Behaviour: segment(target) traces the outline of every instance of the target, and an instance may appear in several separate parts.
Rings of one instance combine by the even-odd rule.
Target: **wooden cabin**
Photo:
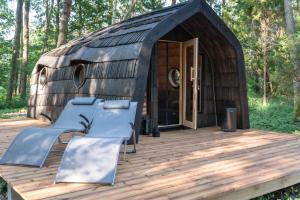
[[[143,118],[147,119],[148,131],[154,132],[161,128],[180,126],[189,127],[195,129],[202,127],[221,125],[226,107],[235,107],[237,111],[237,128],[245,129],[249,128],[249,124],[245,68],[242,48],[237,38],[212,9],[204,0],[192,0],[186,2],[138,16],[102,29],[70,42],[43,55],[38,61],[32,73],[30,98],[28,112],[29,117],[38,118],[40,113],[44,112],[50,115],[55,119],[66,104],[68,100],[76,96],[94,96],[105,99],[127,99],[138,102],[138,107],[136,121],[138,131]]]

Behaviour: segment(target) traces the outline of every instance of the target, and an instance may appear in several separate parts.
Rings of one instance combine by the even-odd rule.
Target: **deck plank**
[[[216,128],[206,128],[195,131],[191,130],[181,130],[162,132],[160,138],[141,136],[137,154],[128,156],[128,161],[121,161],[118,168],[115,186],[105,186],[94,184],[70,184],[64,183],[54,184],[53,181],[64,150],[67,145],[55,144],[43,168],[39,169],[33,167],[0,165],[0,174],[10,185],[17,192],[25,199],[117,199],[219,199],[247,199],[267,193],[300,182],[300,137],[294,135],[255,130],[243,130],[232,133],[225,133]],[[48,123],[27,119],[25,120],[0,120],[0,154],[4,152],[20,129],[30,126],[44,127]],[[66,134],[63,139],[67,140],[71,138],[70,134]]]

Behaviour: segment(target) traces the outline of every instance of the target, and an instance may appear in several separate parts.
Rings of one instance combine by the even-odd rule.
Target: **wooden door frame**
[[[198,38],[194,38],[183,43],[182,46],[182,56],[183,60],[182,67],[182,73],[181,71],[182,77],[182,102],[179,103],[182,104],[183,109],[182,110],[182,125],[187,126],[194,129],[197,129],[197,117],[198,119],[197,112],[197,106],[198,102],[197,99],[198,85],[197,87],[198,81],[198,54]],[[186,68],[187,70],[186,61],[186,54],[185,47],[190,46],[194,45],[194,71],[193,92],[193,105],[192,122],[187,120],[185,120],[186,110],[186,90],[185,92],[186,86]]]
[[[183,125],[182,120],[182,108],[183,110],[182,101],[182,68],[183,70],[182,63],[182,58],[183,58],[182,54],[182,50],[183,42],[170,40],[158,40],[156,44],[156,47],[158,44],[159,42],[172,43],[176,43],[180,45],[179,54],[180,63],[179,65],[180,77],[179,94],[179,122],[178,124],[162,125],[157,125],[158,128],[168,128],[175,127]],[[158,63],[158,55],[156,55],[156,64]],[[157,54],[158,50],[156,50],[156,54]],[[158,118],[158,114],[157,112],[157,116]],[[155,72],[157,73],[157,71]],[[157,76],[157,74],[155,75]]]
[[[179,124],[170,125],[170,127],[175,126],[182,125],[186,125],[184,121],[185,109],[184,98],[185,78],[185,67],[184,69],[185,58],[184,45],[186,42],[173,41],[165,40],[159,40],[155,46],[155,50],[152,53],[153,59],[152,57],[152,70],[154,71],[151,71],[150,76],[150,85],[152,89],[148,92],[150,92],[152,97],[149,99],[153,99],[152,100],[147,102],[156,103],[158,103],[157,98],[158,98],[157,94],[158,90],[157,86],[157,69],[153,69],[153,68],[157,68],[158,62],[158,58],[157,54],[158,50],[157,48],[158,42],[162,42],[179,43],[180,47],[180,64],[179,68],[180,70],[179,103]],[[194,38],[194,39],[188,41],[193,42],[195,55],[194,57],[194,61],[196,68],[195,67],[195,72],[197,71],[198,50],[198,38]],[[193,99],[193,107],[197,110],[197,95],[198,89],[194,86],[194,92],[193,98],[195,98],[196,96],[196,99]],[[193,118],[195,122],[194,123],[191,127],[194,129],[197,129],[197,112],[193,111]],[[153,110],[149,108],[151,115],[150,113],[151,118],[154,117],[158,118],[158,110],[154,108]],[[160,127],[157,122],[157,120],[153,120],[155,121],[151,123],[151,128]],[[196,72],[195,74],[195,79],[197,80],[198,79],[198,75]],[[196,86],[197,85],[197,81],[193,81],[196,82]],[[167,126],[162,126],[165,127],[169,127]],[[152,104],[151,107],[153,106]]]

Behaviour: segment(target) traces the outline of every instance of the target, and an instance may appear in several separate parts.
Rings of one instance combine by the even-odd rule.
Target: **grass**
[[[267,194],[263,195],[263,196],[252,199],[253,200],[299,200],[300,198],[300,184],[298,184],[291,186],[274,192]]]
[[[25,113],[26,113],[27,101],[27,99],[23,99],[19,96],[14,97],[11,101],[6,101],[6,93],[4,88],[2,87],[0,87],[0,119],[16,119],[23,118]]]
[[[26,117],[26,109],[25,107],[23,108],[13,108],[1,109],[0,112],[0,119],[20,119]]]
[[[293,122],[293,101],[288,98],[274,98],[269,101],[267,105],[263,105],[260,97],[254,96],[249,96],[249,100],[250,122],[251,128],[281,132],[299,134],[300,132],[300,122]]]

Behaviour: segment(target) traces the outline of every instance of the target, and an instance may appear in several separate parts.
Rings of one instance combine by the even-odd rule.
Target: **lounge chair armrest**
[[[90,122],[87,117],[82,114],[80,114],[78,115],[86,121],[86,123],[90,124]]]
[[[87,130],[88,132],[89,130],[90,129],[93,122],[93,119],[92,121],[88,123]]]
[[[131,122],[129,123],[132,129],[133,131],[134,129],[134,124]]]
[[[49,120],[52,125],[53,121],[51,117],[44,113],[41,113],[39,114]]]
[[[88,130],[88,125],[87,125],[82,121],[79,123],[84,126],[86,132],[87,128]]]

